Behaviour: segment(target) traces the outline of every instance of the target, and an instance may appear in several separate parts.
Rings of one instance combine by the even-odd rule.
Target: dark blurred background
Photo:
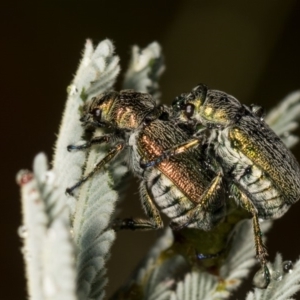
[[[21,222],[19,191],[14,178],[20,168],[31,168],[33,158],[39,151],[44,151],[50,159],[66,97],[66,89],[75,73],[86,38],[91,38],[96,43],[106,38],[114,40],[117,54],[121,57],[122,70],[126,70],[132,45],[136,44],[143,47],[155,40],[161,44],[166,58],[167,69],[161,80],[162,100],[169,104],[176,95],[189,90],[200,82],[235,95],[242,102],[247,104],[254,103],[264,106],[267,111],[288,93],[300,88],[299,74],[300,64],[300,2],[291,0],[243,1],[236,0],[230,1],[180,1],[176,0],[164,1],[114,1],[99,0],[95,1],[35,1],[6,2],[1,4],[1,81],[2,115],[1,119],[2,145],[0,234],[4,239],[1,246],[0,299],[26,299],[23,263],[20,251],[21,243],[16,231]],[[109,264],[110,283],[108,288],[109,294],[126,279],[135,265],[146,252],[158,233],[120,232],[114,246]],[[300,255],[299,225],[300,203],[296,203],[284,217],[277,221],[269,235],[267,244],[271,261],[277,251],[281,252],[285,260],[295,260]],[[122,205],[124,216],[138,216],[142,214],[135,183]],[[244,299],[242,291],[234,295],[234,299]],[[299,146],[292,150],[300,161]],[[121,76],[116,88],[120,88]]]

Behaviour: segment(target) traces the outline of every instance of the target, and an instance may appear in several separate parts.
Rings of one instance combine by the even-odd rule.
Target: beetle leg
[[[135,218],[128,218],[121,220],[116,221],[112,227],[116,230],[126,229],[135,230],[154,230],[159,229],[163,227],[163,222],[160,215],[158,210],[155,205],[147,189],[145,182],[143,180],[140,187],[140,194],[143,208],[145,212],[149,219]]]
[[[269,270],[267,266],[267,260],[266,258],[268,255],[267,251],[262,239],[262,233],[260,227],[257,211],[252,201],[251,202],[251,197],[240,187],[237,185],[233,184],[232,186],[234,191],[235,196],[238,198],[242,205],[246,210],[252,214],[253,229],[254,235],[255,246],[256,252],[256,256],[260,263],[262,267],[262,270],[264,275],[265,283],[265,287],[267,287],[270,282],[270,274]]]
[[[77,150],[87,149],[91,147],[91,146],[96,144],[107,143],[111,141],[111,135],[105,135],[101,136],[95,137],[94,138],[84,144],[80,145],[68,145],[67,148],[68,151]]]
[[[124,146],[125,145],[121,143],[119,144],[118,144],[110,150],[106,156],[100,161],[96,164],[95,168],[88,174],[79,180],[76,184],[71,187],[66,189],[66,193],[70,195],[71,195],[74,190],[79,187],[85,182],[89,179],[97,172],[106,164],[112,160],[115,156],[123,150]]]
[[[141,160],[140,163],[141,168],[146,168],[155,166],[165,160],[172,156],[185,152],[190,148],[192,148],[200,144],[200,139],[192,139],[180,144],[172,148],[165,151],[159,156],[150,161],[145,161]]]
[[[193,208],[186,212],[184,220],[180,222],[176,222],[170,224],[173,230],[178,230],[182,228],[186,227],[193,223],[197,222],[201,222],[201,228],[205,227],[208,231],[214,225],[210,220],[206,220],[200,215],[206,212],[209,212],[209,209],[213,207],[221,208],[224,204],[224,199],[221,194],[222,182],[222,176],[220,172],[213,180],[200,199],[199,203]],[[206,215],[211,216],[211,212]]]

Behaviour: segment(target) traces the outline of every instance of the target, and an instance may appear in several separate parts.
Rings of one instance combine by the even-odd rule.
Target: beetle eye
[[[91,112],[91,113],[93,116],[93,117],[98,119],[101,118],[101,110],[98,108],[94,108]]]
[[[187,104],[185,110],[185,114],[188,119],[189,119],[193,116],[194,112],[194,108],[195,108],[193,104]]]

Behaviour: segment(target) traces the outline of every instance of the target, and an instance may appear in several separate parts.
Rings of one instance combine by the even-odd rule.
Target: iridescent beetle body
[[[163,225],[159,211],[156,206],[171,219],[171,226],[175,229],[186,227],[200,228],[204,230],[209,230],[219,223],[224,216],[226,207],[225,194],[221,177],[213,171],[207,168],[207,163],[203,160],[201,151],[195,148],[169,160],[158,163],[155,167],[144,170],[140,165],[140,160],[150,160],[160,155],[166,150],[186,141],[190,136],[172,121],[168,119],[170,109],[163,106],[157,106],[149,94],[138,93],[131,90],[127,90],[119,92],[109,92],[93,99],[82,119],[85,125],[109,128],[112,133],[96,137],[87,143],[79,146],[69,146],[68,150],[77,150],[89,148],[93,144],[108,143],[113,146],[104,159],[100,161],[92,172],[81,180],[75,185],[66,191],[70,193],[84,182],[122,151],[127,151],[128,165],[131,169],[133,174],[141,178],[140,193],[142,205],[149,219],[125,219],[116,224],[116,228],[123,229],[144,230],[161,228]]]
[[[172,145],[174,146],[185,141],[188,137],[185,132],[176,127],[175,123],[158,120],[154,120],[139,133],[136,141],[136,145],[139,156],[135,156],[139,165],[137,169],[133,170],[135,174],[143,169],[143,181],[145,181],[147,189],[153,196],[154,201],[167,216],[172,219],[172,223],[176,229],[183,227],[200,228],[204,230],[209,230],[216,225],[224,213],[225,205],[224,192],[221,188],[221,183],[220,178],[207,169],[199,152],[192,151],[159,163],[156,167],[145,170],[140,167],[140,160],[151,159],[161,154]],[[195,211],[195,217],[188,213],[192,211],[200,203],[198,212]],[[199,159],[201,163],[199,166]]]
[[[192,119],[203,126],[206,130],[204,132],[210,153],[219,163],[225,176],[244,193],[248,195],[257,210],[258,217],[265,219],[279,217],[286,212],[290,205],[299,200],[300,196],[300,167],[295,158],[276,134],[272,131],[259,114],[241,103],[232,96],[220,91],[212,90],[207,90],[204,86],[200,85],[193,90],[186,98],[183,112],[187,119]],[[186,109],[193,112],[191,118],[185,113]]]
[[[255,106],[249,108],[241,103],[235,98],[221,91],[209,90],[203,85],[199,85],[188,94],[183,94],[175,99],[173,106],[175,110],[179,111],[179,121],[194,127],[194,135],[184,143],[168,150],[159,157],[144,164],[146,166],[153,166],[158,162],[194,147],[198,144],[201,148],[206,147],[207,159],[213,159],[217,161],[223,177],[230,189],[230,193],[234,196],[236,202],[252,214],[257,257],[262,264],[265,280],[261,287],[267,286],[270,280],[266,257],[267,253],[262,241],[260,228],[258,219],[273,219],[282,216],[292,204],[300,199],[300,167],[294,156],[275,133],[269,127],[264,121],[261,114],[261,109]]]

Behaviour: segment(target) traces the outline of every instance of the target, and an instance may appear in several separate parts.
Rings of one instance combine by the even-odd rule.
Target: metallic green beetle
[[[254,236],[257,256],[262,266],[264,281],[260,287],[266,287],[270,281],[270,275],[267,266],[267,251],[262,241],[260,228],[259,219],[273,219],[281,217],[293,203],[300,199],[300,167],[294,156],[275,133],[269,127],[262,118],[262,110],[256,106],[250,107],[241,104],[236,98],[223,92],[215,90],[209,90],[203,85],[198,85],[191,93],[182,95],[176,98],[173,104],[174,111],[179,111],[180,121],[193,127],[194,135],[187,141],[168,150],[154,160],[144,163],[144,167],[153,166],[158,162],[194,147],[198,144],[201,148],[206,147],[207,157],[216,160],[222,171],[222,175],[230,188],[230,192],[234,197],[237,203],[251,213],[253,217]]]

